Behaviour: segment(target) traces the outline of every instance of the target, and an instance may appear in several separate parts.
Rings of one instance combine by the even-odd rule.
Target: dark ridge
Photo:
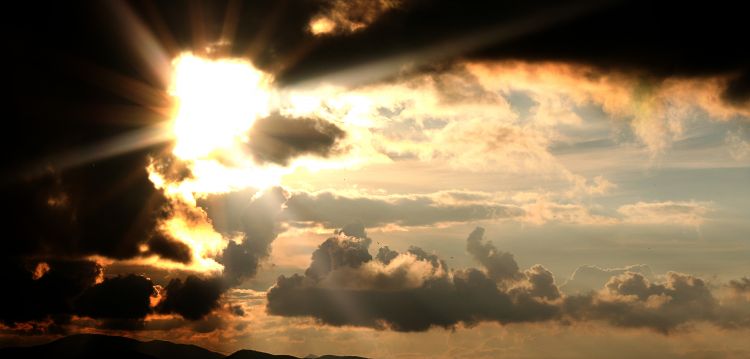
[[[134,339],[123,337],[92,334],[78,334],[62,338],[46,344],[28,347],[20,347],[0,348],[0,357],[7,359],[18,358],[96,358],[118,359],[122,358],[165,359],[169,358],[192,359],[219,359],[225,356],[194,345],[177,344],[165,341],[156,341],[142,342]]]
[[[91,359],[95,358],[118,359],[130,358],[135,359],[167,359],[171,358],[186,359],[263,359],[267,358],[282,359],[297,359],[297,357],[286,355],[277,355],[251,350],[240,350],[228,356],[193,345],[172,343],[167,341],[155,340],[146,342],[124,337],[93,334],[77,334],[69,336],[44,344],[26,347],[12,347],[0,348],[0,358],[6,359],[27,358]],[[365,359],[357,356],[346,356],[324,355],[313,358],[322,359]]]

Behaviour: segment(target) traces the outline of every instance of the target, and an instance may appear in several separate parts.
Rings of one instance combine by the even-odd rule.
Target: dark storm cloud
[[[250,56],[258,67],[276,74],[280,84],[292,84],[314,78],[322,78],[341,71],[353,71],[369,64],[391,64],[390,72],[399,71],[405,64],[439,68],[455,60],[495,60],[562,61],[592,65],[606,71],[628,72],[646,79],[660,80],[671,77],[723,75],[733,76],[722,95],[731,104],[747,106],[750,85],[750,51],[743,44],[745,14],[740,3],[726,0],[709,3],[689,3],[672,0],[656,2],[642,0],[632,1],[551,0],[519,2],[511,1],[471,1],[425,0],[403,1],[394,9],[377,12],[378,16],[359,22],[356,31],[336,31],[331,36],[315,37],[310,32],[310,20],[327,14],[332,20],[356,18],[356,13],[331,15],[332,4],[350,2],[312,1],[284,2],[268,0],[244,3],[235,11],[237,22],[232,43],[225,50],[234,56]],[[162,22],[170,30],[177,48],[172,51],[198,49],[221,39],[227,2],[203,2],[194,7],[178,3],[167,3],[145,6],[136,5],[135,10],[153,27]],[[186,20],[197,12],[205,23],[202,44]],[[356,10],[366,12],[371,6],[360,6]]]
[[[281,276],[274,287],[269,291],[267,308],[270,314],[289,316],[311,316],[324,323],[337,326],[352,325],[391,329],[398,331],[424,331],[434,326],[449,328],[461,323],[471,325],[481,321],[497,321],[503,323],[548,320],[559,316],[559,308],[541,299],[539,294],[553,296],[546,287],[549,283],[537,280],[529,287],[538,288],[530,290],[525,287],[518,287],[508,291],[499,288],[495,280],[480,270],[470,269],[455,272],[449,277],[445,262],[419,248],[413,247],[406,253],[415,257],[417,263],[423,263],[432,269],[432,275],[416,286],[410,285],[403,274],[408,268],[374,274],[375,279],[370,287],[360,288],[363,280],[345,281],[358,277],[336,276],[337,273],[370,271],[372,267],[364,267],[373,260],[367,250],[371,242],[368,238],[346,236],[339,232],[336,236],[328,239],[314,252],[312,262],[305,275]],[[391,250],[381,250],[377,258],[382,263],[390,262],[395,258]],[[533,270],[543,275],[548,272],[542,268]]]
[[[373,261],[368,251],[371,240],[365,237],[352,237],[339,233],[328,239],[314,252],[311,264],[304,275],[281,276],[267,294],[267,311],[273,315],[312,317],[323,323],[336,326],[353,325],[400,331],[423,331],[433,327],[451,328],[459,324],[472,325],[485,320],[502,323],[552,321],[567,323],[574,321],[602,321],[614,326],[651,329],[661,333],[668,333],[694,322],[706,322],[727,328],[747,327],[750,323],[750,303],[743,297],[736,298],[735,302],[723,304],[713,295],[707,283],[699,278],[685,274],[668,272],[663,282],[651,282],[641,274],[627,271],[611,277],[599,291],[580,295],[562,296],[551,272],[539,264],[520,272],[516,266],[498,266],[497,260],[507,265],[513,257],[491,255],[500,252],[483,239],[483,230],[479,227],[466,240],[483,246],[475,251],[484,255],[477,258],[483,265],[483,270],[471,268],[450,271],[444,262],[418,248],[412,248],[406,253],[400,254],[382,247]],[[405,272],[419,270],[425,279],[418,283],[410,282]],[[413,256],[416,260],[411,263],[398,258],[404,255]],[[735,281],[729,286],[744,288],[743,281]],[[388,264],[389,270],[377,269]],[[425,274],[424,265],[432,269]]]
[[[127,276],[109,278],[100,283],[86,289],[83,293],[75,302],[75,306],[77,314],[95,318],[118,319],[141,319],[151,312],[150,297],[156,294],[153,283],[145,277],[131,274]]]
[[[99,161],[86,165],[48,173],[42,176],[10,185],[6,205],[13,210],[7,212],[7,235],[13,239],[6,242],[5,255],[61,255],[76,256],[99,255],[117,259],[128,259],[141,255],[140,247],[153,238],[158,249],[176,259],[184,259],[174,252],[175,245],[163,239],[158,239],[157,222],[166,216],[166,197],[150,183],[146,169],[148,161],[145,153],[137,153]]]
[[[257,162],[264,163],[268,162],[286,166],[289,161],[296,157],[308,155],[320,157],[328,157],[343,150],[337,146],[340,140],[344,138],[346,133],[334,124],[323,120],[310,118],[288,118],[276,113],[268,117],[260,119],[255,122],[248,135],[250,139],[248,146],[251,154]]]
[[[330,192],[310,193],[299,192],[292,195],[287,201],[283,216],[286,220],[302,222],[313,222],[322,224],[328,228],[339,228],[351,222],[361,222],[367,227],[374,227],[390,224],[395,224],[403,226],[419,226],[430,225],[443,222],[466,222],[478,220],[515,217],[523,214],[523,210],[514,206],[483,204],[443,204],[427,196],[420,196],[387,200],[382,198],[352,197],[338,195]]]
[[[50,319],[63,322],[67,321],[74,312],[73,302],[83,292],[95,283],[96,279],[101,273],[101,267],[95,262],[84,260],[60,260],[34,261],[25,262],[16,260],[7,259],[0,262],[0,282],[6,288],[0,298],[0,321],[5,324],[12,325],[17,323]],[[46,266],[48,271],[36,271],[38,265]]]
[[[168,215],[167,198],[148,181],[146,153],[141,152],[99,161],[86,165],[53,172],[9,185],[6,205],[14,209],[8,212],[9,220],[5,222],[6,238],[0,259],[4,262],[25,264],[34,263],[35,258],[45,258],[51,269],[38,280],[29,279],[31,272],[18,264],[14,270],[2,272],[21,294],[7,300],[12,302],[17,299],[22,303],[4,303],[0,320],[11,322],[21,322],[75,314],[105,319],[104,327],[127,329],[137,329],[140,325],[136,319],[143,318],[149,310],[148,298],[153,289],[153,284],[141,277],[131,276],[108,280],[94,287],[94,280],[101,270],[98,264],[87,260],[59,261],[54,258],[83,258],[94,255],[118,259],[129,259],[154,254],[168,260],[189,263],[192,257],[190,249],[184,244],[167,237],[157,230],[158,221]],[[50,302],[44,305],[30,305],[30,303]],[[15,310],[19,304],[28,309]],[[73,271],[70,263],[78,263]],[[148,250],[143,253],[142,246],[147,246]]]
[[[737,3],[729,1],[696,4],[673,1],[609,1],[601,2],[568,0],[520,2],[508,1],[471,1],[458,4],[451,1],[415,1],[406,3],[401,9],[385,13],[367,28],[350,35],[324,39],[292,68],[284,74],[287,81],[325,73],[433,46],[445,44],[441,56],[474,59],[512,59],[536,61],[565,61],[593,65],[608,71],[624,71],[658,79],[675,76],[736,75],[722,95],[731,103],[748,105],[750,57],[747,47],[741,45],[744,32],[744,13]],[[444,55],[457,47],[459,53]],[[425,58],[427,65],[435,62]],[[571,12],[570,18],[562,15]]]
[[[219,300],[222,294],[226,289],[223,279],[218,277],[204,278],[193,275],[189,275],[184,281],[180,279],[173,279],[165,288],[165,298],[161,300],[156,307],[156,311],[160,313],[176,313],[189,320],[198,320],[203,318],[219,306]]]
[[[19,34],[8,44],[10,65],[5,84],[11,90],[8,120],[14,131],[6,131],[6,140],[0,142],[7,160],[0,165],[3,180],[0,185],[5,200],[4,222],[5,236],[3,258],[63,257],[72,258],[97,255],[118,259],[129,259],[139,255],[141,247],[155,235],[155,224],[163,215],[164,196],[150,182],[145,168],[148,155],[164,149],[161,144],[153,144],[113,156],[99,156],[110,151],[109,142],[141,131],[160,120],[160,114],[118,93],[120,83],[110,87],[103,86],[97,70],[133,77],[133,83],[143,82],[116,44],[101,32],[96,6],[49,4],[44,7],[18,8],[19,13],[36,13],[26,19],[17,16],[3,23],[3,31]],[[165,97],[154,99],[153,107],[162,106]]]

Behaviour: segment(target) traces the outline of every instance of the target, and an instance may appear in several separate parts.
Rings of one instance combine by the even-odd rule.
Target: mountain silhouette
[[[96,358],[111,359],[168,359],[173,358],[186,359],[298,359],[298,357],[287,355],[277,355],[251,350],[240,350],[228,356],[193,345],[171,343],[167,341],[155,340],[146,342],[124,337],[93,334],[76,334],[56,340],[46,344],[26,347],[12,347],[0,348],[0,358],[6,359],[35,358],[78,359],[92,359]],[[363,359],[363,357],[324,355],[319,357],[311,356],[307,358],[328,359]]]

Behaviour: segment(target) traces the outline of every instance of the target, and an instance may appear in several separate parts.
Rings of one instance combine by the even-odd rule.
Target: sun
[[[275,91],[272,86],[273,77],[254,67],[247,60],[232,58],[204,58],[187,53],[174,58],[172,81],[168,92],[175,100],[173,114],[168,127],[169,135],[173,142],[170,159],[171,164],[173,159],[190,172],[189,176],[170,176],[168,170],[162,166],[157,165],[159,158],[153,158],[147,169],[150,179],[156,188],[162,189],[170,201],[170,215],[160,222],[160,230],[189,247],[193,256],[192,261],[188,264],[165,262],[150,258],[152,265],[168,268],[179,268],[207,273],[222,271],[222,267],[215,259],[233,238],[217,232],[203,210],[197,206],[197,199],[211,194],[224,193],[251,187],[260,190],[279,184],[282,174],[279,169],[259,166],[248,153],[248,133],[257,119],[269,116]]]
[[[284,171],[278,168],[257,165],[248,153],[249,131],[257,119],[267,117],[272,110],[276,94],[272,76],[256,68],[247,60],[236,58],[203,58],[186,52],[173,60],[173,75],[169,93],[175,100],[174,114],[169,127],[170,135],[174,142],[172,154],[190,169],[192,177],[172,182],[152,167],[149,171],[153,182],[157,187],[165,189],[167,195],[179,196],[189,202],[200,196],[215,193],[223,193],[251,187],[261,190],[279,184]]]
[[[246,135],[256,119],[269,115],[271,104],[271,76],[255,68],[248,61],[228,58],[220,59],[207,59],[188,54],[184,54],[174,60],[174,77],[170,93],[177,101],[177,111],[172,124],[172,134],[175,140],[174,155],[183,160],[197,160],[230,156],[237,148],[248,141]]]

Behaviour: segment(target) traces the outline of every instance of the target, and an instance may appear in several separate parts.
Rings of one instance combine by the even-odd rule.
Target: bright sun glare
[[[179,56],[173,62],[174,70],[170,93],[176,100],[176,110],[171,127],[171,135],[174,140],[173,154],[188,165],[192,173],[192,178],[170,183],[158,173],[152,171],[152,181],[170,195],[177,195],[189,201],[198,196],[210,193],[220,193],[250,187],[262,189],[279,184],[283,170],[278,168],[258,166],[248,154],[248,132],[257,119],[268,116],[271,110],[273,98],[272,77],[256,68],[248,61],[234,58],[206,59],[187,53]]]
[[[268,115],[271,97],[268,89],[270,77],[256,69],[248,62],[235,59],[222,59],[210,60],[186,54],[177,58],[174,63],[174,83],[170,93],[177,98],[179,108],[173,122],[173,133],[176,141],[173,153],[182,160],[198,160],[229,153],[248,140],[244,137],[256,119]]]

